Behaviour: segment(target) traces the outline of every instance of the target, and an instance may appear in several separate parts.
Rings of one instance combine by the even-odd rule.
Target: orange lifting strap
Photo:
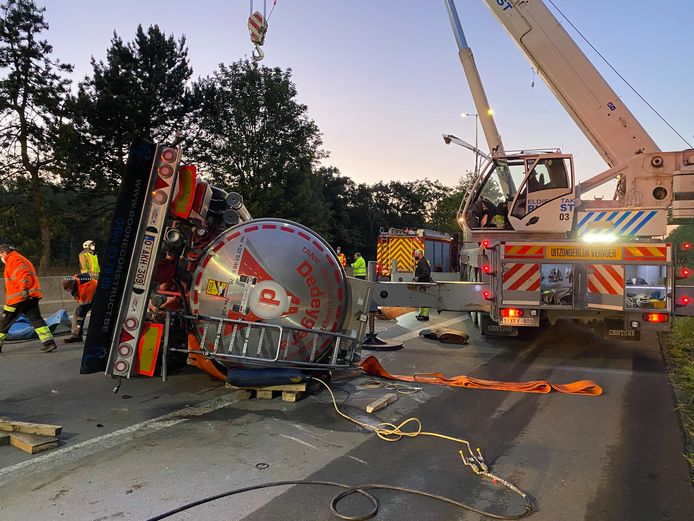
[[[395,375],[388,373],[374,356],[370,356],[359,363],[362,370],[370,375],[382,377],[387,379],[467,388],[535,393],[546,394],[554,390],[562,393],[595,396],[602,394],[602,388],[594,382],[589,380],[582,380],[564,384],[554,384],[544,380],[525,382],[507,382],[477,379],[462,375],[449,378],[440,373],[418,373],[413,376]]]

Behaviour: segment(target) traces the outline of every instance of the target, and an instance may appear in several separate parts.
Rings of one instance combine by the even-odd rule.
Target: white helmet
[[[90,240],[88,240],[83,243],[83,248],[85,249],[89,249],[91,245],[95,246],[95,245],[94,241]]]

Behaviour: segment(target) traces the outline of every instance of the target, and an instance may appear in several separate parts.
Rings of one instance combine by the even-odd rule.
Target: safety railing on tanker
[[[360,340],[345,334],[286,325],[279,325],[203,315],[188,315],[184,317],[195,322],[199,337],[199,350],[168,348],[168,350],[202,355],[220,362],[233,362],[251,365],[267,365],[313,369],[332,369],[349,367],[355,359]]]

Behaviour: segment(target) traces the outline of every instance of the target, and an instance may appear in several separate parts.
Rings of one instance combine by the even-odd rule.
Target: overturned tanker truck
[[[277,218],[251,218],[240,193],[229,193],[202,180],[194,165],[181,165],[181,148],[139,140],[131,146],[119,193],[93,309],[82,360],[81,373],[104,371],[111,376],[128,378],[133,374],[153,376],[160,366],[163,377],[172,364],[191,363],[223,380],[229,367],[285,367],[323,371],[349,367],[358,359],[365,332],[375,283],[347,277],[331,246],[313,231],[297,223]],[[435,305],[438,292],[417,284],[393,283],[378,298],[398,301],[402,305]],[[458,283],[458,287],[482,296],[482,283]],[[452,310],[460,299],[451,297],[433,307]],[[487,310],[487,303],[479,295],[471,309]]]

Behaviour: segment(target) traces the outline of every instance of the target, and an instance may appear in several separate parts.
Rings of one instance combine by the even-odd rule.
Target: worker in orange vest
[[[6,301],[0,317],[0,350],[10,328],[20,315],[24,314],[36,332],[42,344],[41,351],[50,352],[57,349],[52,333],[41,315],[39,307],[39,301],[42,297],[39,281],[32,263],[8,244],[0,244],[0,259],[4,263],[5,297]]]
[[[70,292],[73,297],[77,300],[78,305],[73,316],[71,335],[64,340],[65,343],[83,342],[83,328],[85,319],[92,306],[92,299],[98,283],[86,273],[80,273],[64,280],[62,285],[65,290]]]
[[[341,250],[341,247],[338,246],[336,249],[337,257],[343,268],[346,268],[347,263],[347,259],[345,255]]]

